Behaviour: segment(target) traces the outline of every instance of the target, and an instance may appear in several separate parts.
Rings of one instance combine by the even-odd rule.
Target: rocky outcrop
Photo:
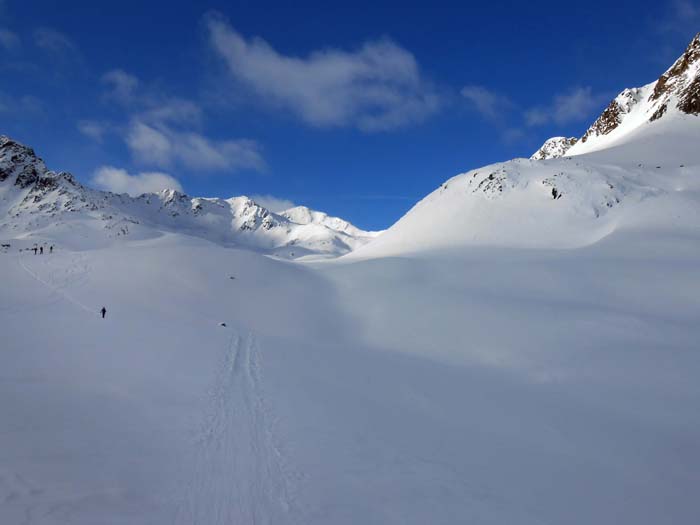
[[[552,137],[545,142],[530,158],[533,160],[542,160],[562,157],[571,147],[577,143],[578,139],[574,137]]]
[[[580,141],[584,143],[591,138],[609,134],[616,129],[624,122],[627,115],[634,111],[640,114],[639,122],[653,122],[662,118],[672,109],[685,114],[700,115],[700,33],[698,33],[683,53],[674,63],[657,81],[642,88],[627,89],[615,98],[583,136]]]
[[[584,143],[590,138],[596,136],[606,135],[610,133],[620,125],[624,119],[639,102],[643,96],[643,92],[642,88],[630,88],[623,91],[611,102],[581,138],[581,142]]]

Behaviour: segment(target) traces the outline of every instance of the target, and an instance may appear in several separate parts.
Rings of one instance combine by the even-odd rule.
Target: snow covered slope
[[[558,158],[564,156],[571,147],[577,143],[578,139],[574,137],[552,137],[546,141],[539,150],[530,157],[533,160],[541,160],[553,158]]]
[[[693,523],[700,511],[696,488],[700,469],[700,354],[696,351],[700,333],[700,233],[675,232],[617,232],[598,243],[574,250],[537,250],[476,246],[447,252],[349,262],[343,258],[309,264],[292,263],[178,234],[79,251],[65,250],[69,237],[50,255],[33,255],[21,239],[0,256],[0,429],[0,524],[228,525],[233,524],[305,525],[544,524],[591,525]],[[108,310],[104,321],[96,314],[103,304]]]
[[[570,144],[569,139],[553,138],[531,159],[517,159],[480,168],[453,177],[421,201],[384,234],[368,245],[351,254],[350,258],[374,257],[455,247],[483,245],[547,248],[574,248],[594,243],[620,228],[697,228],[700,208],[700,108],[700,95],[696,94],[700,81],[700,38],[699,34],[679,59],[658,81],[643,88],[624,91],[596,121],[583,138],[559,156],[563,142]]]
[[[133,198],[127,195],[93,190],[78,183],[71,174],[50,172],[31,149],[0,135],[0,238],[6,239],[31,235],[37,239],[73,239],[73,244],[103,246],[123,237],[138,239],[158,236],[164,231],[175,231],[205,238],[223,244],[239,245],[267,251],[284,257],[293,258],[309,254],[340,255],[365,243],[378,233],[362,231],[341,219],[300,207],[279,214],[273,213],[244,196],[229,199],[193,198],[174,190],[166,190]]]

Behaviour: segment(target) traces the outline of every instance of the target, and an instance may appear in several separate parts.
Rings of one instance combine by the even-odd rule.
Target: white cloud
[[[122,104],[132,112],[138,114],[141,120],[158,123],[165,122],[180,124],[199,124],[202,118],[202,110],[199,105],[189,100],[177,97],[171,97],[143,88],[140,79],[134,75],[121,69],[113,69],[103,74],[100,81],[106,86],[107,90],[104,94],[105,99],[117,101]]]
[[[439,108],[439,97],[422,77],[417,62],[411,53],[387,39],[365,43],[360,49],[350,52],[334,49],[318,50],[303,58],[281,54],[260,38],[245,39],[218,15],[209,15],[206,19],[211,46],[224,60],[232,77],[256,94],[266,103],[293,111],[306,122],[316,126],[352,126],[368,131],[386,130],[422,120]]]
[[[135,159],[141,163],[163,167],[168,167],[176,163],[180,163],[190,168],[206,170],[236,170],[246,168],[261,170],[264,166],[264,162],[259,152],[259,147],[255,141],[245,139],[216,141],[191,131],[178,131],[164,124],[151,124],[135,119],[130,125],[126,137],[126,142]]]
[[[290,200],[276,197],[268,194],[257,194],[251,196],[251,199],[260,205],[266,208],[274,213],[278,213],[296,206],[296,204]]]
[[[146,104],[148,108],[140,114],[141,119],[151,122],[158,123],[189,124],[199,124],[202,119],[202,109],[195,103],[186,99],[172,98],[161,98],[156,100],[152,99]]]
[[[567,93],[554,96],[551,104],[545,107],[537,107],[526,111],[524,115],[527,126],[534,126],[546,124],[552,122],[561,125],[573,122],[584,120],[592,116],[595,111],[602,109],[602,105],[608,100],[608,95],[593,94],[591,87],[576,87]]]
[[[688,0],[674,0],[668,4],[669,10],[665,18],[658,22],[658,26],[662,31],[682,34],[688,39],[692,38],[699,31],[700,17],[700,2],[696,2]]]
[[[5,50],[10,51],[19,47],[20,45],[20,40],[18,36],[13,32],[4,28],[0,28],[0,47],[4,48]]]
[[[168,96],[144,86],[137,77],[121,69],[115,69],[105,73],[100,80],[107,86],[106,98],[121,103],[127,113],[128,123],[122,126],[100,124],[92,121],[79,122],[79,131],[99,141],[106,130],[113,129],[119,133],[136,161],[145,165],[166,169],[178,165],[197,170],[223,170],[234,171],[246,168],[260,170],[265,166],[258,144],[253,139],[215,140],[201,133],[203,111],[197,103],[183,98]]]
[[[107,126],[99,122],[88,120],[82,120],[77,123],[77,127],[80,132],[84,135],[96,141],[101,143],[104,135],[107,130]]]
[[[66,35],[56,30],[49,28],[39,28],[34,31],[34,41],[36,46],[57,58],[66,59],[75,58],[79,58],[79,51],[77,45]]]
[[[103,74],[100,81],[108,87],[107,97],[114,100],[124,103],[129,103],[132,99],[135,91],[139,84],[138,78],[120,69],[114,69]]]
[[[543,108],[539,107],[540,108],[533,108],[526,111],[524,115],[525,121],[528,126],[535,126],[545,124],[551,120],[551,115],[548,109]]]
[[[139,121],[135,121],[131,125],[125,139],[128,147],[136,159],[144,163],[162,166],[168,166],[172,164],[174,154],[172,144],[166,135],[151,126]]]
[[[182,192],[182,186],[177,180],[168,174],[157,172],[146,172],[130,175],[126,170],[117,168],[110,166],[103,166],[95,171],[91,182],[98,188],[115,193],[127,193],[133,196],[137,196],[144,193],[157,192],[164,189],[174,189]]]
[[[484,118],[495,121],[501,120],[506,112],[514,106],[513,102],[507,97],[494,92],[482,86],[476,85],[467,85],[461,89],[461,95],[469,101],[475,110],[481,114]]]
[[[39,99],[30,95],[15,97],[3,92],[0,92],[0,113],[19,116],[19,117],[26,116],[30,114],[40,114],[44,112],[44,103]]]

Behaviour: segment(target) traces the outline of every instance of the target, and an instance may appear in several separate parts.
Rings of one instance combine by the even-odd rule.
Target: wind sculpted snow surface
[[[65,524],[396,523],[647,524],[692,522],[700,511],[695,493],[700,469],[700,402],[698,342],[700,234],[679,232],[613,234],[592,245],[570,250],[482,247],[346,262],[288,263],[174,234],[97,250],[67,251],[41,256],[25,251],[0,254],[3,289],[0,299],[3,341],[0,380],[0,523]],[[105,321],[96,314],[102,304],[108,308]]]

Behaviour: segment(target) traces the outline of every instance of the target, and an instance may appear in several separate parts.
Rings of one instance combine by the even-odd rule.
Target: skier
[[[104,320],[106,313],[106,307],[105,309],[104,305],[100,311],[102,317]]]
[[[51,245],[50,248],[49,253],[52,254],[53,250],[53,245]]]
[[[43,254],[43,247],[44,246],[40,247],[40,252],[38,253]]]
[[[38,248],[35,246],[34,245],[33,249],[35,256],[37,253]]]

